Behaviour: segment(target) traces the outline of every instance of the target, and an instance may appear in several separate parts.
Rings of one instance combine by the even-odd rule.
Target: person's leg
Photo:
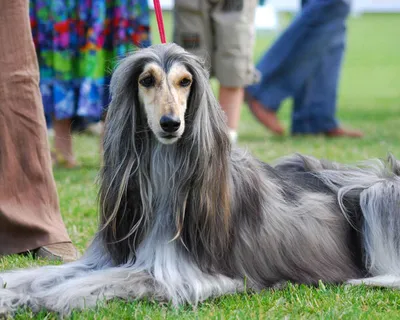
[[[53,126],[55,135],[54,138],[54,143],[56,155],[56,162],[61,165],[67,168],[75,168],[78,164],[75,158],[73,150],[72,136],[71,127],[72,124],[71,119],[64,119],[60,120],[53,118]]]
[[[215,67],[213,59],[213,54],[215,43],[214,27],[211,21],[210,12],[217,6],[212,1],[204,0],[195,0],[191,1],[183,0],[176,0],[174,8],[174,42],[178,44],[190,52],[201,57],[205,60],[207,66],[211,71],[212,76],[215,72]],[[231,141],[235,141],[237,136],[236,132],[240,116],[240,106],[243,100],[243,89],[237,86],[227,87],[223,86],[219,88],[219,101],[226,114],[230,133]]]
[[[322,133],[333,136],[343,136],[360,137],[363,135],[359,131],[340,128],[336,116],[337,94],[341,68],[346,44],[346,16],[342,21],[337,24],[336,31],[336,35],[332,36],[332,40],[321,57],[320,62],[316,69],[305,82],[304,86],[294,95],[294,109],[292,115],[292,134],[315,134]]]
[[[340,47],[328,49],[315,73],[311,75],[304,85],[294,97],[294,105],[292,115],[292,134],[313,134],[330,131],[338,126],[335,116],[335,107],[336,97],[332,96],[333,91],[336,86],[334,73],[338,69],[336,65],[338,57],[342,55],[343,51]]]
[[[237,138],[237,131],[239,123],[240,117],[241,106],[243,102],[244,98],[244,89],[240,87],[227,87],[220,85],[219,92],[219,102],[221,106],[226,115],[227,119],[227,123],[230,131],[230,137],[232,142],[236,142]]]
[[[272,113],[277,111],[281,103],[285,98],[293,96],[301,89],[320,63],[320,58],[336,34],[338,25],[340,25],[348,14],[349,8],[348,3],[344,0],[328,0],[324,1],[314,0],[307,0],[301,12],[287,29],[261,59],[257,67],[262,72],[262,77],[259,83],[247,88],[251,109],[257,116],[257,112],[265,116],[257,117],[269,128],[268,114],[263,113],[263,108]]]
[[[214,40],[212,62],[213,70],[216,77],[220,81],[219,98],[219,102],[227,117],[227,123],[230,130],[231,141],[235,142],[237,137],[237,133],[240,117],[241,106],[244,99],[244,87],[255,82],[258,78],[258,74],[255,69],[252,61],[254,42],[255,38],[254,31],[255,10],[257,5],[257,0],[235,0],[233,1],[223,1],[214,6],[211,12]]]
[[[76,252],[71,243],[60,214],[55,184],[52,173],[49,146],[47,139],[46,126],[39,87],[39,74],[37,60],[32,39],[28,11],[28,0],[14,0],[12,1],[0,1],[0,145],[0,255],[24,252],[28,250],[38,249],[38,253],[42,256],[55,257],[66,260],[71,260],[76,257]]]

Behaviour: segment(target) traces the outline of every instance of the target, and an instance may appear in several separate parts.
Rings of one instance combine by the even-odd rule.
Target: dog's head
[[[187,107],[187,103],[193,79],[193,77],[185,65],[180,62],[176,61],[167,69],[155,62],[150,62],[146,64],[138,79],[139,93],[139,97],[141,104],[144,108],[147,118],[148,125],[154,134],[161,143],[169,144],[176,142],[183,134],[185,127],[185,114]]]
[[[122,60],[112,76],[111,89],[112,100],[107,115],[104,142],[104,159],[101,174],[100,202],[102,236],[113,259],[119,263],[125,263],[145,235],[153,215],[154,204],[153,183],[159,180],[157,175],[169,174],[168,180],[172,185],[161,189],[171,193],[169,206],[174,214],[176,237],[180,237],[192,252],[198,251],[200,240],[212,256],[217,258],[227,245],[229,236],[228,223],[230,217],[228,159],[230,148],[225,117],[211,90],[208,72],[200,59],[174,44],[154,46],[138,51]],[[161,149],[165,154],[166,163],[171,170],[159,170],[158,163],[154,163],[154,157]],[[221,233],[221,226],[225,227],[224,237]]]
[[[111,84],[112,101],[109,112],[113,113],[115,108],[124,108],[131,109],[134,114],[136,130],[151,131],[161,144],[173,144],[183,136],[188,122],[195,122],[198,111],[203,112],[201,116],[205,128],[211,118],[221,118],[220,124],[225,125],[219,106],[210,90],[208,82],[208,73],[200,59],[174,44],[157,45],[137,52],[123,60],[114,73]],[[124,111],[127,117],[129,110]]]

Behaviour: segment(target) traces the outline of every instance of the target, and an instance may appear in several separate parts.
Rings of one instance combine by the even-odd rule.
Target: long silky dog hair
[[[400,163],[390,156],[388,161],[371,161],[358,166],[348,166],[298,155],[281,159],[273,167],[230,145],[224,116],[210,89],[207,72],[199,59],[173,44],[151,46],[125,58],[114,72],[111,84],[112,101],[108,112],[104,145],[104,165],[101,172],[100,197],[100,226],[92,243],[81,260],[68,264],[0,273],[0,313],[12,312],[25,305],[36,311],[43,308],[65,314],[76,308],[87,308],[114,298],[131,299],[147,298],[179,304],[186,303],[196,304],[205,299],[248,289],[257,291],[288,281],[313,285],[320,280],[329,283],[345,283],[400,287]]]

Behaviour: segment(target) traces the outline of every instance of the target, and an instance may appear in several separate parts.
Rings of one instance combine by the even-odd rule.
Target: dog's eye
[[[181,80],[179,84],[180,84],[181,87],[187,87],[191,84],[191,80],[187,78],[185,78]]]
[[[144,87],[148,88],[154,86],[155,82],[155,78],[154,77],[150,75],[151,76],[148,76],[140,80],[139,83]]]

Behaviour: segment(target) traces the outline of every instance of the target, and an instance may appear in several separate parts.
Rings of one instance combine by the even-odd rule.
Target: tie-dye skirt
[[[30,0],[30,16],[33,36],[38,57],[41,76],[40,85],[45,112],[47,118],[66,119],[78,116],[94,119],[99,119],[109,102],[109,89],[110,73],[119,58],[140,47],[146,47],[150,45],[149,19],[149,11],[147,0]]]

